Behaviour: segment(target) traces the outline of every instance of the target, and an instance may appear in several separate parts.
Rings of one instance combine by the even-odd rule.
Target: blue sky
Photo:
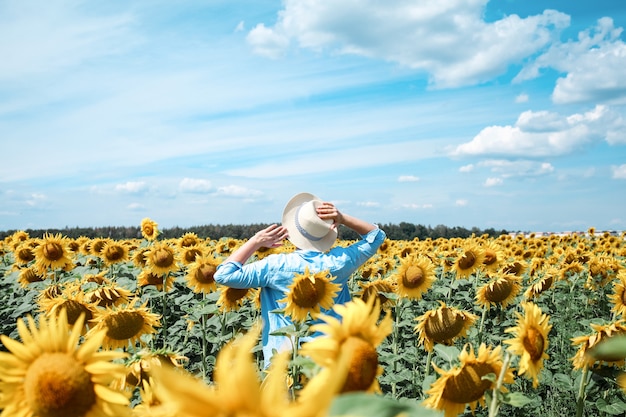
[[[0,230],[137,225],[147,216],[161,227],[279,222],[284,204],[296,192],[307,191],[333,202],[345,212],[379,223],[409,223],[531,231],[626,230],[626,5],[623,1],[431,0],[402,1],[346,0],[144,1],[0,0],[0,189]]]

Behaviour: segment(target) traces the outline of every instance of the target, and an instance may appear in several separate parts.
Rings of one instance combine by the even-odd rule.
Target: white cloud
[[[129,181],[122,184],[117,184],[115,187],[115,191],[130,193],[141,193],[147,189],[147,184],[143,181]]]
[[[567,154],[595,141],[605,140],[610,144],[626,143],[626,123],[620,113],[602,105],[598,105],[594,109],[584,113],[578,113],[568,116],[564,116],[553,112],[541,111],[537,112],[527,111],[520,115],[515,125],[511,126],[490,126],[485,128],[469,142],[459,145],[452,151],[452,155],[496,155],[529,156],[536,157]]]
[[[411,175],[402,175],[398,177],[398,182],[416,182],[420,180],[419,177],[418,177]]]
[[[485,180],[484,186],[487,187],[499,186],[500,185],[503,183],[503,179],[502,178],[490,177]]]
[[[523,18],[516,15],[510,15],[493,22],[486,22],[482,17],[487,0],[468,1],[464,0],[442,0],[435,2],[419,2],[400,0],[385,3],[374,0],[352,0],[339,2],[332,0],[308,1],[286,0],[275,25],[271,28],[259,23],[248,35],[248,40],[256,53],[272,57],[280,56],[288,46],[291,38],[301,47],[318,51],[327,49],[344,54],[353,54],[397,63],[408,68],[428,71],[431,75],[431,83],[437,86],[448,87],[479,83],[505,72],[511,63],[520,62],[551,42],[557,31],[570,25],[569,16],[553,10],[546,10],[542,14]]]
[[[468,205],[469,204],[468,200],[464,199],[458,199],[455,201],[455,205],[458,206],[463,207]]]
[[[626,179],[626,164],[622,164],[622,165],[612,167],[612,178],[617,179]]]
[[[529,97],[527,94],[523,93],[518,95],[515,98],[515,103],[525,103],[529,101]]]
[[[128,205],[127,208],[132,211],[139,211],[144,209],[145,207],[145,206],[139,203],[132,203]]]
[[[589,102],[626,103],[626,77],[624,77],[624,68],[626,68],[626,45],[620,38],[623,28],[615,28],[612,18],[605,17],[600,19],[594,28],[580,32],[577,40],[554,44],[547,51],[526,67],[517,75],[514,81],[521,81],[538,77],[542,68],[553,68],[567,75],[558,79],[552,95],[553,102],[560,104],[578,102]]]
[[[179,185],[179,189],[183,192],[198,193],[204,193],[209,191],[212,189],[212,185],[209,180],[201,179],[185,178],[180,181]]]
[[[380,203],[378,202],[367,201],[365,202],[357,202],[357,206],[372,208],[373,207],[380,207]]]
[[[229,186],[218,187],[218,194],[226,196],[234,197],[247,198],[253,198],[260,197],[263,193],[260,191],[240,186],[234,185],[227,185]]]
[[[433,205],[429,203],[420,204],[414,203],[410,203],[406,204],[402,204],[401,207],[404,208],[413,210],[424,209],[428,209],[433,207]]]
[[[546,175],[554,172],[554,167],[551,163],[528,160],[517,160],[513,161],[500,159],[495,160],[491,159],[491,160],[480,161],[479,165],[483,167],[489,168],[492,172],[497,173],[503,178],[525,176],[537,176]]]
[[[472,164],[467,164],[469,165],[465,165],[459,168],[459,172],[465,173],[474,171],[475,166]]]
[[[29,197],[25,202],[27,205],[32,206],[36,206],[42,203],[46,200],[47,200],[47,196],[45,194],[39,193],[31,193]]]

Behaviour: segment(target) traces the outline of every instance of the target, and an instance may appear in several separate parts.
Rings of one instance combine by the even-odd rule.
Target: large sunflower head
[[[90,333],[106,329],[103,345],[112,348],[124,348],[130,345],[143,344],[142,336],[153,334],[158,331],[154,328],[160,326],[160,320],[159,315],[150,312],[147,306],[147,302],[140,306],[135,305],[140,301],[134,298],[128,305],[98,310],[92,321],[95,325],[90,331]]]
[[[169,274],[162,274],[156,273],[148,269],[144,269],[138,274],[137,279],[137,285],[141,287],[150,285],[154,285],[158,291],[163,291],[165,288],[165,292],[171,291],[174,287],[174,283],[175,277]]]
[[[145,254],[146,260],[146,267],[152,272],[158,274],[166,274],[170,272],[174,272],[179,269],[178,260],[178,254],[174,247],[165,241],[155,242]]]
[[[17,265],[26,265],[35,259],[35,252],[33,247],[27,244],[20,244],[14,251],[14,260]]]
[[[44,281],[45,276],[40,273],[37,269],[31,266],[31,267],[24,268],[20,269],[18,280],[22,288],[26,288],[32,283]]]
[[[141,222],[140,227],[142,236],[149,241],[154,241],[157,237],[159,233],[158,224],[149,218],[144,218]]]
[[[395,275],[396,287],[397,294],[401,297],[417,300],[421,299],[423,295],[432,285],[436,280],[435,271],[435,267],[430,258],[422,255],[407,257],[402,259]]]
[[[187,246],[180,248],[180,256],[181,260],[184,265],[188,265],[194,262],[198,257],[202,257],[204,251],[202,247],[198,245],[194,245],[192,246]]]
[[[110,241],[106,241],[99,255],[104,262],[104,264],[109,266],[115,264],[124,262],[129,259],[129,250],[127,246],[117,241],[112,240]]]
[[[37,268],[41,273],[61,269],[65,269],[74,264],[70,258],[71,253],[67,245],[67,240],[63,238],[61,234],[54,235],[46,233],[34,250],[36,259],[35,264]]]
[[[304,344],[300,350],[302,355],[311,357],[320,367],[331,368],[336,367],[341,356],[347,354],[349,358],[348,374],[340,392],[359,391],[366,391],[375,392],[380,391],[377,378],[383,371],[378,360],[377,348],[392,331],[392,318],[388,313],[381,321],[379,308],[374,308],[377,303],[376,298],[371,298],[367,303],[360,299],[356,298],[347,303],[336,305],[333,310],[342,318],[340,320],[331,315],[321,314],[319,318],[322,323],[311,326],[311,331],[323,334]]]
[[[461,247],[459,252],[457,255],[452,268],[457,278],[467,278],[481,269],[483,266],[485,258],[485,252],[479,245],[470,242]]]
[[[79,284],[73,284],[69,284],[64,288],[60,294],[54,297],[39,297],[38,302],[40,309],[48,316],[58,316],[61,311],[65,312],[67,321],[70,325],[74,325],[82,315],[84,318],[84,323],[87,324],[93,317],[97,309],[96,305],[85,299],[85,293],[80,289]]]
[[[446,417],[455,417],[463,413],[468,404],[473,412],[477,405],[485,405],[484,395],[487,390],[493,389],[495,383],[483,377],[489,374],[499,375],[503,365],[501,354],[501,347],[491,348],[482,343],[476,356],[473,347],[469,344],[469,350],[465,347],[458,359],[461,364],[449,370],[444,370],[433,364],[434,369],[441,375],[425,393],[430,396],[424,400],[423,405],[430,408],[444,411]],[[513,372],[510,368],[505,371],[503,382],[509,384],[514,382]]]
[[[328,310],[333,306],[334,298],[340,290],[341,286],[332,282],[334,278],[329,275],[327,271],[320,271],[312,274],[307,267],[303,274],[295,274],[293,281],[288,287],[288,292],[285,298],[278,301],[285,304],[285,315],[289,316],[295,321],[301,322],[306,320],[309,314],[314,317],[322,311],[320,309]]]
[[[182,248],[196,246],[200,245],[201,241],[197,235],[197,234],[192,232],[188,232],[184,234],[178,239],[178,244],[180,248]]]
[[[116,283],[106,283],[93,288],[85,290],[85,300],[90,303],[92,303],[100,307],[106,307],[117,306],[128,303],[133,296],[132,292]]]
[[[524,294],[526,299],[531,299],[536,298],[551,288],[552,286],[559,278],[560,273],[558,268],[554,266],[549,265],[544,267],[538,272],[533,280],[529,285]]]
[[[503,342],[511,346],[507,349],[520,357],[519,368],[518,374],[522,375],[526,373],[528,377],[532,379],[534,388],[538,387],[538,377],[539,373],[543,367],[543,360],[549,358],[546,352],[549,344],[548,338],[548,334],[552,327],[549,323],[549,316],[542,313],[539,307],[535,304],[530,302],[522,303],[524,314],[516,312],[517,320],[517,326],[505,329],[505,332],[514,334],[514,338]]]
[[[476,297],[476,303],[488,309],[494,306],[499,306],[503,309],[512,302],[521,290],[521,278],[514,275],[498,274],[494,278],[490,278],[489,282],[483,285],[477,290]]]
[[[466,335],[468,330],[478,318],[475,314],[449,306],[440,301],[440,307],[436,309],[427,311],[427,312],[415,320],[419,323],[415,326],[415,330],[418,334],[419,343],[422,344],[427,351],[431,351],[436,343],[450,345],[457,339]]]
[[[193,292],[197,293],[201,292],[208,293],[216,290],[217,287],[214,279],[214,275],[221,261],[212,255],[202,255],[194,260],[196,261],[189,264],[187,270],[187,274],[185,277],[188,287],[192,289]]]
[[[125,371],[124,365],[112,362],[125,357],[124,353],[117,351],[101,351],[100,346],[105,335],[102,331],[91,334],[80,345],[83,317],[79,318],[74,326],[68,325],[66,313],[62,310],[58,316],[40,317],[37,325],[34,319],[28,315],[26,322],[18,318],[17,327],[22,343],[1,334],[0,339],[9,352],[0,352],[0,409],[4,410],[2,414],[9,416],[68,417],[119,417],[131,415],[128,396],[122,392],[111,388],[111,384],[115,379],[123,376]]]
[[[497,272],[504,262],[505,254],[501,247],[494,241],[490,241],[483,246],[484,254],[483,266],[487,272]]]

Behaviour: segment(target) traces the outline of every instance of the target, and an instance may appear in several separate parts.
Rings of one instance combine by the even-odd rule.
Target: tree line
[[[378,225],[386,232],[388,238],[392,240],[419,240],[443,238],[467,238],[473,235],[478,236],[485,234],[492,237],[510,233],[505,230],[496,230],[492,228],[482,229],[475,227],[469,229],[457,226],[453,227],[442,225],[431,226],[402,222],[398,224],[387,223]],[[160,237],[164,239],[178,238],[187,233],[194,233],[200,238],[204,239],[208,238],[218,240],[222,238],[248,239],[258,231],[268,226],[270,224],[258,223],[254,224],[242,225],[235,224],[217,225],[211,224],[184,228],[178,227],[159,229]],[[57,234],[74,239],[81,237],[96,238],[127,239],[142,238],[140,226],[110,226],[108,227],[68,227],[61,229],[22,229],[32,237],[42,238],[45,234]],[[350,240],[358,239],[358,235],[353,231],[344,227],[339,227],[339,238]],[[17,230],[0,231],[0,240],[11,235]]]

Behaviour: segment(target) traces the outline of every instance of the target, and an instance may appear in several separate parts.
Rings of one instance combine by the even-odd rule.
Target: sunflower
[[[197,293],[201,292],[208,293],[216,290],[217,287],[214,279],[214,275],[221,261],[213,256],[211,255],[202,255],[193,262],[188,265],[187,275],[185,277],[188,287],[192,289],[193,292]]]
[[[178,259],[178,255],[174,248],[166,242],[155,242],[146,253],[146,267],[155,274],[165,274],[176,271],[180,268],[177,263]]]
[[[613,281],[613,294],[609,295],[608,297],[612,304],[613,304],[612,311],[621,316],[624,317],[626,312],[626,271],[620,271],[617,276],[617,280]]]
[[[105,332],[95,332],[79,344],[83,322],[83,317],[78,319],[74,328],[68,324],[66,314],[62,310],[57,317],[40,317],[38,326],[30,315],[26,320],[18,319],[17,326],[22,343],[12,339],[4,335],[0,335],[0,340],[10,352],[0,352],[0,406],[5,416],[72,417],[112,417],[131,416],[128,396],[122,392],[111,389],[109,385],[115,379],[123,376],[125,371],[124,365],[112,362],[125,357],[124,353],[116,351],[99,351]]]
[[[109,266],[115,264],[124,262],[129,260],[129,251],[128,247],[115,241],[107,241],[103,247],[99,255],[103,260],[105,265]]]
[[[147,240],[152,241],[156,239],[159,233],[158,224],[149,218],[142,219],[140,227],[142,236]]]
[[[34,267],[27,267],[29,268],[24,268],[20,270],[19,276],[17,280],[20,284],[22,288],[26,288],[32,283],[44,281],[45,277]]]
[[[34,250],[36,259],[35,264],[36,268],[43,274],[50,270],[64,269],[73,264],[69,256],[70,252],[66,241],[61,234],[53,235],[46,233],[40,243]]]
[[[139,268],[143,268],[146,267],[147,263],[146,258],[147,253],[149,252],[151,248],[149,247],[141,247],[134,251],[132,257],[133,264]]]
[[[141,287],[150,285],[154,285],[158,291],[163,291],[165,286],[165,292],[168,292],[172,290],[174,286],[174,277],[168,274],[167,275],[155,273],[147,269],[143,269],[137,277],[137,285]]]
[[[552,327],[549,323],[549,316],[542,313],[540,308],[535,304],[530,302],[526,302],[521,304],[524,311],[524,315],[516,312],[517,319],[515,327],[507,328],[505,332],[514,334],[515,338],[503,342],[511,346],[507,349],[516,355],[520,356],[519,370],[517,374],[522,375],[527,372],[527,376],[533,380],[533,389],[538,386],[538,377],[539,373],[543,367],[543,360],[549,358],[546,352],[549,344],[548,335]]]
[[[500,274],[493,278],[491,278],[489,282],[483,285],[477,290],[476,297],[476,302],[483,307],[488,309],[494,306],[498,305],[502,308],[504,308],[512,302],[520,291],[521,289],[521,278],[514,275]]]
[[[367,303],[360,299],[356,298],[347,303],[336,305],[333,310],[340,316],[341,320],[326,314],[320,314],[321,323],[311,326],[310,331],[324,334],[304,344],[299,351],[301,355],[311,357],[320,367],[332,369],[337,366],[339,358],[343,355],[349,355],[348,373],[340,392],[362,391],[381,392],[377,378],[383,372],[383,368],[379,364],[377,348],[392,331],[393,322],[389,313],[380,321],[380,309],[375,307],[377,303],[376,298],[371,298]]]
[[[247,288],[241,289],[224,286],[220,286],[219,289],[220,294],[216,304],[218,307],[220,312],[236,311],[243,306],[246,301],[252,299],[257,295],[258,291],[251,288]]]
[[[85,299],[87,302],[92,303],[100,307],[104,307],[117,306],[128,303],[133,294],[131,291],[115,283],[106,283],[95,288],[86,290],[85,293]]]
[[[95,304],[90,302],[85,299],[85,293],[81,291],[79,285],[74,283],[66,286],[58,296],[50,298],[44,297],[38,299],[39,309],[48,316],[58,316],[61,311],[65,311],[67,320],[70,325],[74,325],[80,316],[84,316],[86,326],[94,315],[97,309]]]
[[[180,252],[180,256],[181,260],[184,265],[188,265],[194,262],[197,257],[201,257],[203,254],[203,250],[198,244],[193,246],[188,246],[181,248]]]
[[[591,323],[590,326],[594,331],[592,334],[571,338],[573,346],[580,345],[574,357],[571,358],[574,369],[581,369],[592,366],[597,361],[588,355],[588,351],[602,341],[607,339],[615,335],[621,335],[626,334],[626,321],[622,320],[618,320],[614,322],[606,324],[601,324]],[[615,361],[609,360],[601,361],[620,366],[626,362],[621,358]]]
[[[94,326],[89,333],[96,332],[105,329],[105,337],[103,341],[103,346],[114,348],[124,348],[129,345],[143,344],[142,336],[156,333],[155,327],[160,326],[159,315],[153,313],[146,307],[147,301],[142,305],[138,307],[136,305],[139,301],[136,297],[126,306],[108,308],[97,312],[92,321]]]
[[[432,261],[426,256],[420,255],[402,259],[395,275],[396,289],[397,294],[401,297],[417,300],[421,299],[422,295],[429,289],[436,280],[435,271],[435,267]]]
[[[541,294],[551,288],[554,283],[559,277],[559,271],[557,267],[549,266],[543,268],[541,272],[538,273],[534,281],[530,283],[529,287],[525,291],[524,295],[526,299],[537,298]]]
[[[152,371],[155,367],[168,366],[181,369],[188,358],[178,353],[164,349],[160,349],[156,351],[152,351],[144,349],[136,353],[126,364],[127,372],[126,377],[120,380],[121,385],[132,387],[142,386],[152,378]]]
[[[93,240],[92,241],[90,247],[91,255],[97,256],[101,256],[102,253],[104,249],[109,243],[113,242],[114,241],[110,238],[97,238]]]
[[[468,243],[462,247],[460,252],[457,256],[452,268],[458,279],[467,278],[481,269],[485,259],[485,252],[478,244]]]
[[[446,371],[433,364],[433,368],[441,375],[425,393],[430,396],[423,401],[423,405],[431,409],[444,410],[444,417],[455,417],[463,413],[468,404],[473,412],[478,404],[485,406],[484,393],[493,389],[495,383],[483,377],[489,374],[499,375],[503,365],[501,357],[501,345],[493,349],[481,343],[478,352],[475,356],[473,347],[469,344],[469,350],[465,347],[458,358],[461,364]],[[514,377],[512,369],[506,369],[503,382],[509,384],[514,382]]]
[[[35,253],[33,247],[25,244],[22,244],[16,248],[14,252],[14,257],[16,265],[26,265],[35,259]]]
[[[356,295],[366,302],[371,298],[377,298],[381,308],[385,308],[393,304],[393,299],[388,298],[387,294],[394,293],[394,283],[387,279],[378,279],[364,283],[358,282],[361,289]]]
[[[168,413],[150,415],[173,415],[189,417],[221,416],[272,417],[322,417],[327,415],[332,401],[344,380],[347,367],[345,357],[341,357],[341,364],[333,373],[322,371],[312,379],[301,392],[298,401],[290,401],[286,382],[288,375],[286,371],[289,358],[288,352],[276,355],[266,376],[262,381],[251,351],[258,342],[261,325],[255,324],[248,333],[231,341],[218,353],[214,374],[214,384],[209,385],[184,370],[177,371],[171,367],[153,367],[154,384],[153,389],[160,402],[152,411]]]
[[[468,330],[479,317],[475,314],[452,307],[448,307],[444,302],[439,301],[440,305],[438,309],[428,311],[421,316],[415,319],[419,323],[415,326],[415,330],[418,334],[419,343],[423,345],[426,351],[430,352],[436,343],[451,345],[457,339],[465,336]]]
[[[292,283],[286,287],[289,290],[284,299],[278,300],[279,303],[285,303],[285,315],[289,316],[295,321],[302,322],[306,320],[309,314],[314,318],[320,313],[321,309],[328,310],[334,305],[334,298],[340,290],[341,286],[332,282],[334,278],[326,271],[320,271],[316,273],[311,273],[307,267],[303,274],[295,274]]]
[[[520,276],[525,272],[527,267],[524,263],[517,261],[511,261],[509,262],[504,264],[501,270],[502,273],[507,274],[511,274],[516,276]]]
[[[487,272],[496,272],[501,266],[503,262],[505,257],[504,252],[497,243],[491,241],[483,246],[484,254],[483,266]]]
[[[178,244],[180,248],[191,247],[199,245],[201,243],[199,238],[196,233],[190,232],[188,232],[184,234],[178,239]]]

